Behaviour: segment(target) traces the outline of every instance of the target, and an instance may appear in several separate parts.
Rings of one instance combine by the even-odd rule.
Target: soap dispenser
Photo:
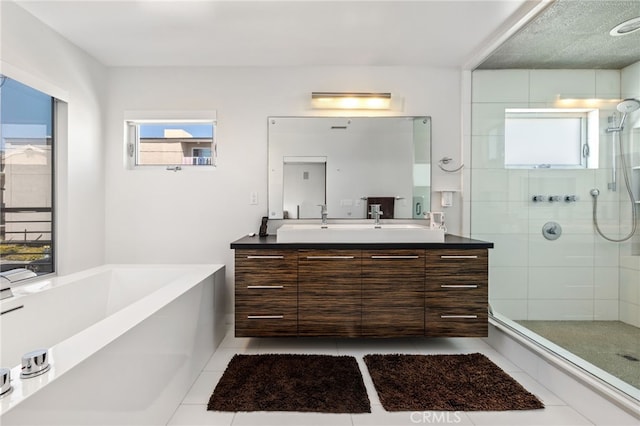
[[[266,237],[268,234],[267,229],[267,225],[268,217],[266,216],[264,217],[262,217],[262,221],[261,225],[259,229],[259,237]]]

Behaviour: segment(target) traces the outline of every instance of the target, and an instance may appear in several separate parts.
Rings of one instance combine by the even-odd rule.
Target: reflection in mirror
[[[424,213],[430,210],[431,174],[430,117],[269,117],[269,219],[309,219],[322,217],[319,205],[326,204],[329,218],[346,218],[363,219],[368,218],[368,204],[381,204],[382,219],[399,219],[422,218]]]
[[[326,157],[284,157],[283,168],[283,219],[306,219],[318,217],[319,207],[326,203]]]

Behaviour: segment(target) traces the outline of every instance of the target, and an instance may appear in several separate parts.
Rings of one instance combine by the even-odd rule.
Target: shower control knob
[[[557,239],[561,237],[562,231],[562,227],[557,222],[548,222],[543,225],[542,232],[543,236],[548,240],[552,241]]]
[[[560,201],[560,196],[555,195],[553,196],[549,196],[548,199],[549,202],[555,202]]]
[[[532,197],[532,201],[535,202],[539,202],[546,201],[546,197],[543,195],[535,195]]]
[[[569,203],[570,202],[576,202],[577,200],[577,196],[575,195],[567,195],[564,197],[564,201]]]

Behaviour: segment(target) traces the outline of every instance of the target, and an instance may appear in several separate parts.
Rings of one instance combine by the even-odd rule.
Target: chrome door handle
[[[440,317],[443,319],[476,319],[479,317],[476,315],[441,315]]]
[[[306,259],[311,260],[320,260],[327,259],[325,260],[342,259],[353,259],[356,257],[354,256],[307,256]]]
[[[477,284],[463,285],[441,284],[440,287],[443,288],[478,288],[479,286]]]
[[[371,259],[417,259],[420,257],[417,255],[373,255],[372,254]]]
[[[285,287],[282,285],[251,285],[246,287],[248,288],[246,289],[282,289]]]

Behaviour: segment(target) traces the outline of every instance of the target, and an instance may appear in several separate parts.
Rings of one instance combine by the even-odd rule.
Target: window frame
[[[214,170],[217,166],[217,120],[215,111],[174,111],[170,112],[152,111],[125,111],[124,128],[124,155],[125,167],[130,170],[170,170],[174,171],[185,170]],[[211,157],[211,164],[186,164],[182,163],[160,164],[138,164],[140,153],[140,149],[139,126],[145,124],[209,124],[212,126]]]
[[[0,74],[3,84],[9,79],[32,90],[40,93],[46,97],[49,107],[50,134],[46,134],[47,144],[50,148],[49,159],[49,186],[45,189],[50,200],[50,207],[34,207],[24,206],[22,213],[49,213],[49,231],[41,230],[36,231],[50,234],[48,253],[43,247],[43,253],[47,255],[41,259],[48,259],[44,264],[51,265],[43,270],[37,267],[39,259],[33,260],[21,266],[15,267],[2,272],[18,271],[23,268],[33,271],[37,276],[22,278],[12,283],[21,284],[50,275],[57,275],[57,251],[58,247],[57,232],[57,175],[58,141],[61,130],[61,124],[58,110],[60,103],[65,101],[52,94],[40,84],[34,84],[26,74],[17,73],[17,76],[4,74]],[[47,223],[42,219],[34,221],[27,220],[23,223]],[[6,212],[7,209],[13,209],[17,207],[8,207],[4,206],[5,213],[20,213],[20,211]],[[39,237],[29,242],[25,245],[30,245],[38,241]],[[12,241],[3,236],[2,241]],[[0,120],[0,125],[14,123],[5,123]],[[4,219],[2,224],[6,225]],[[52,92],[59,92],[57,89]]]
[[[592,108],[506,108],[505,113],[504,150],[505,154],[504,163],[505,169],[534,169],[538,168],[553,169],[590,169],[598,167],[599,138],[599,110]],[[507,127],[508,118],[531,120],[542,120],[555,119],[559,120],[580,119],[580,125],[579,146],[575,139],[571,141],[577,152],[580,159],[579,163],[537,162],[527,163],[507,163],[507,152],[509,143]]]

